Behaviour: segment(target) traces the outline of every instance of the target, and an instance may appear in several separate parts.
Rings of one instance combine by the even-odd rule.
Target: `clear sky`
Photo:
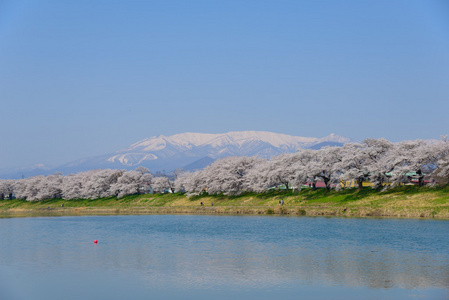
[[[188,132],[220,133],[244,130],[261,130],[300,136],[322,137],[333,133],[359,140],[384,137],[392,141],[436,138],[449,133],[449,2],[444,0],[302,1],[273,0],[177,1],[13,0],[1,0],[0,9],[0,169],[40,163],[56,165],[80,158],[113,152],[148,137]]]

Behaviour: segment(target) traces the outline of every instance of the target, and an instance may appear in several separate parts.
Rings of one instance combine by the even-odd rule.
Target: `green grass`
[[[22,200],[6,200],[0,201],[0,213],[7,213],[25,211],[37,212],[42,211],[75,212],[73,211],[90,212],[102,211],[114,213],[120,212],[165,213],[173,212],[178,213],[215,213],[219,212],[240,213],[312,215],[368,215],[377,214],[393,216],[419,216],[449,218],[449,186],[435,188],[411,186],[403,186],[384,191],[367,188],[360,190],[354,188],[339,191],[320,189],[315,190],[309,189],[294,192],[290,191],[272,191],[265,193],[245,193],[233,196],[204,194],[199,196],[187,197],[183,194],[145,195],[132,195],[117,199],[113,197],[90,200],[86,199],[68,200],[58,199],[30,202]],[[279,207],[278,202],[284,200],[284,206]],[[200,207],[200,202],[205,203],[204,207]]]

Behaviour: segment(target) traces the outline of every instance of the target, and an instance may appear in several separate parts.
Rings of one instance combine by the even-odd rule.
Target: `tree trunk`
[[[327,191],[330,191],[330,184],[329,186],[330,179],[326,177],[323,177],[323,178],[326,188]]]
[[[422,176],[420,176],[418,180],[419,180],[419,185],[421,188],[424,184],[424,177]]]
[[[363,189],[363,178],[360,178],[360,176],[357,180],[358,185],[358,189],[361,190]]]
[[[416,172],[419,176],[418,181],[418,183],[420,187],[424,185],[424,177],[421,170],[419,170]]]

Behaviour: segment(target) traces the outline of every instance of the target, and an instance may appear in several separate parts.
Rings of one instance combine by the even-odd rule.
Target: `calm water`
[[[0,300],[101,299],[344,299],[449,299],[449,221],[394,219],[352,219],[338,218],[223,216],[149,216],[52,217],[0,219]],[[99,244],[92,243],[96,238]]]

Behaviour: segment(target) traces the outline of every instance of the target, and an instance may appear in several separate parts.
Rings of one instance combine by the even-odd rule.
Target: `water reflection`
[[[143,290],[159,289],[166,290],[223,290],[244,291],[260,289],[271,289],[297,291],[312,286],[357,289],[391,290],[396,289],[438,289],[449,290],[449,221],[389,220],[308,218],[229,217],[182,216],[118,216],[112,217],[77,217],[26,219],[0,219],[0,264],[3,268],[0,277],[8,277],[11,285],[11,272],[33,279],[44,271],[50,282],[57,277],[69,277],[78,274],[81,285],[86,285],[82,278],[93,271],[105,278],[115,278],[126,285],[139,283],[136,288]],[[97,280],[100,287],[102,279],[86,276],[90,282]],[[93,244],[94,239],[100,240],[98,245]]]

